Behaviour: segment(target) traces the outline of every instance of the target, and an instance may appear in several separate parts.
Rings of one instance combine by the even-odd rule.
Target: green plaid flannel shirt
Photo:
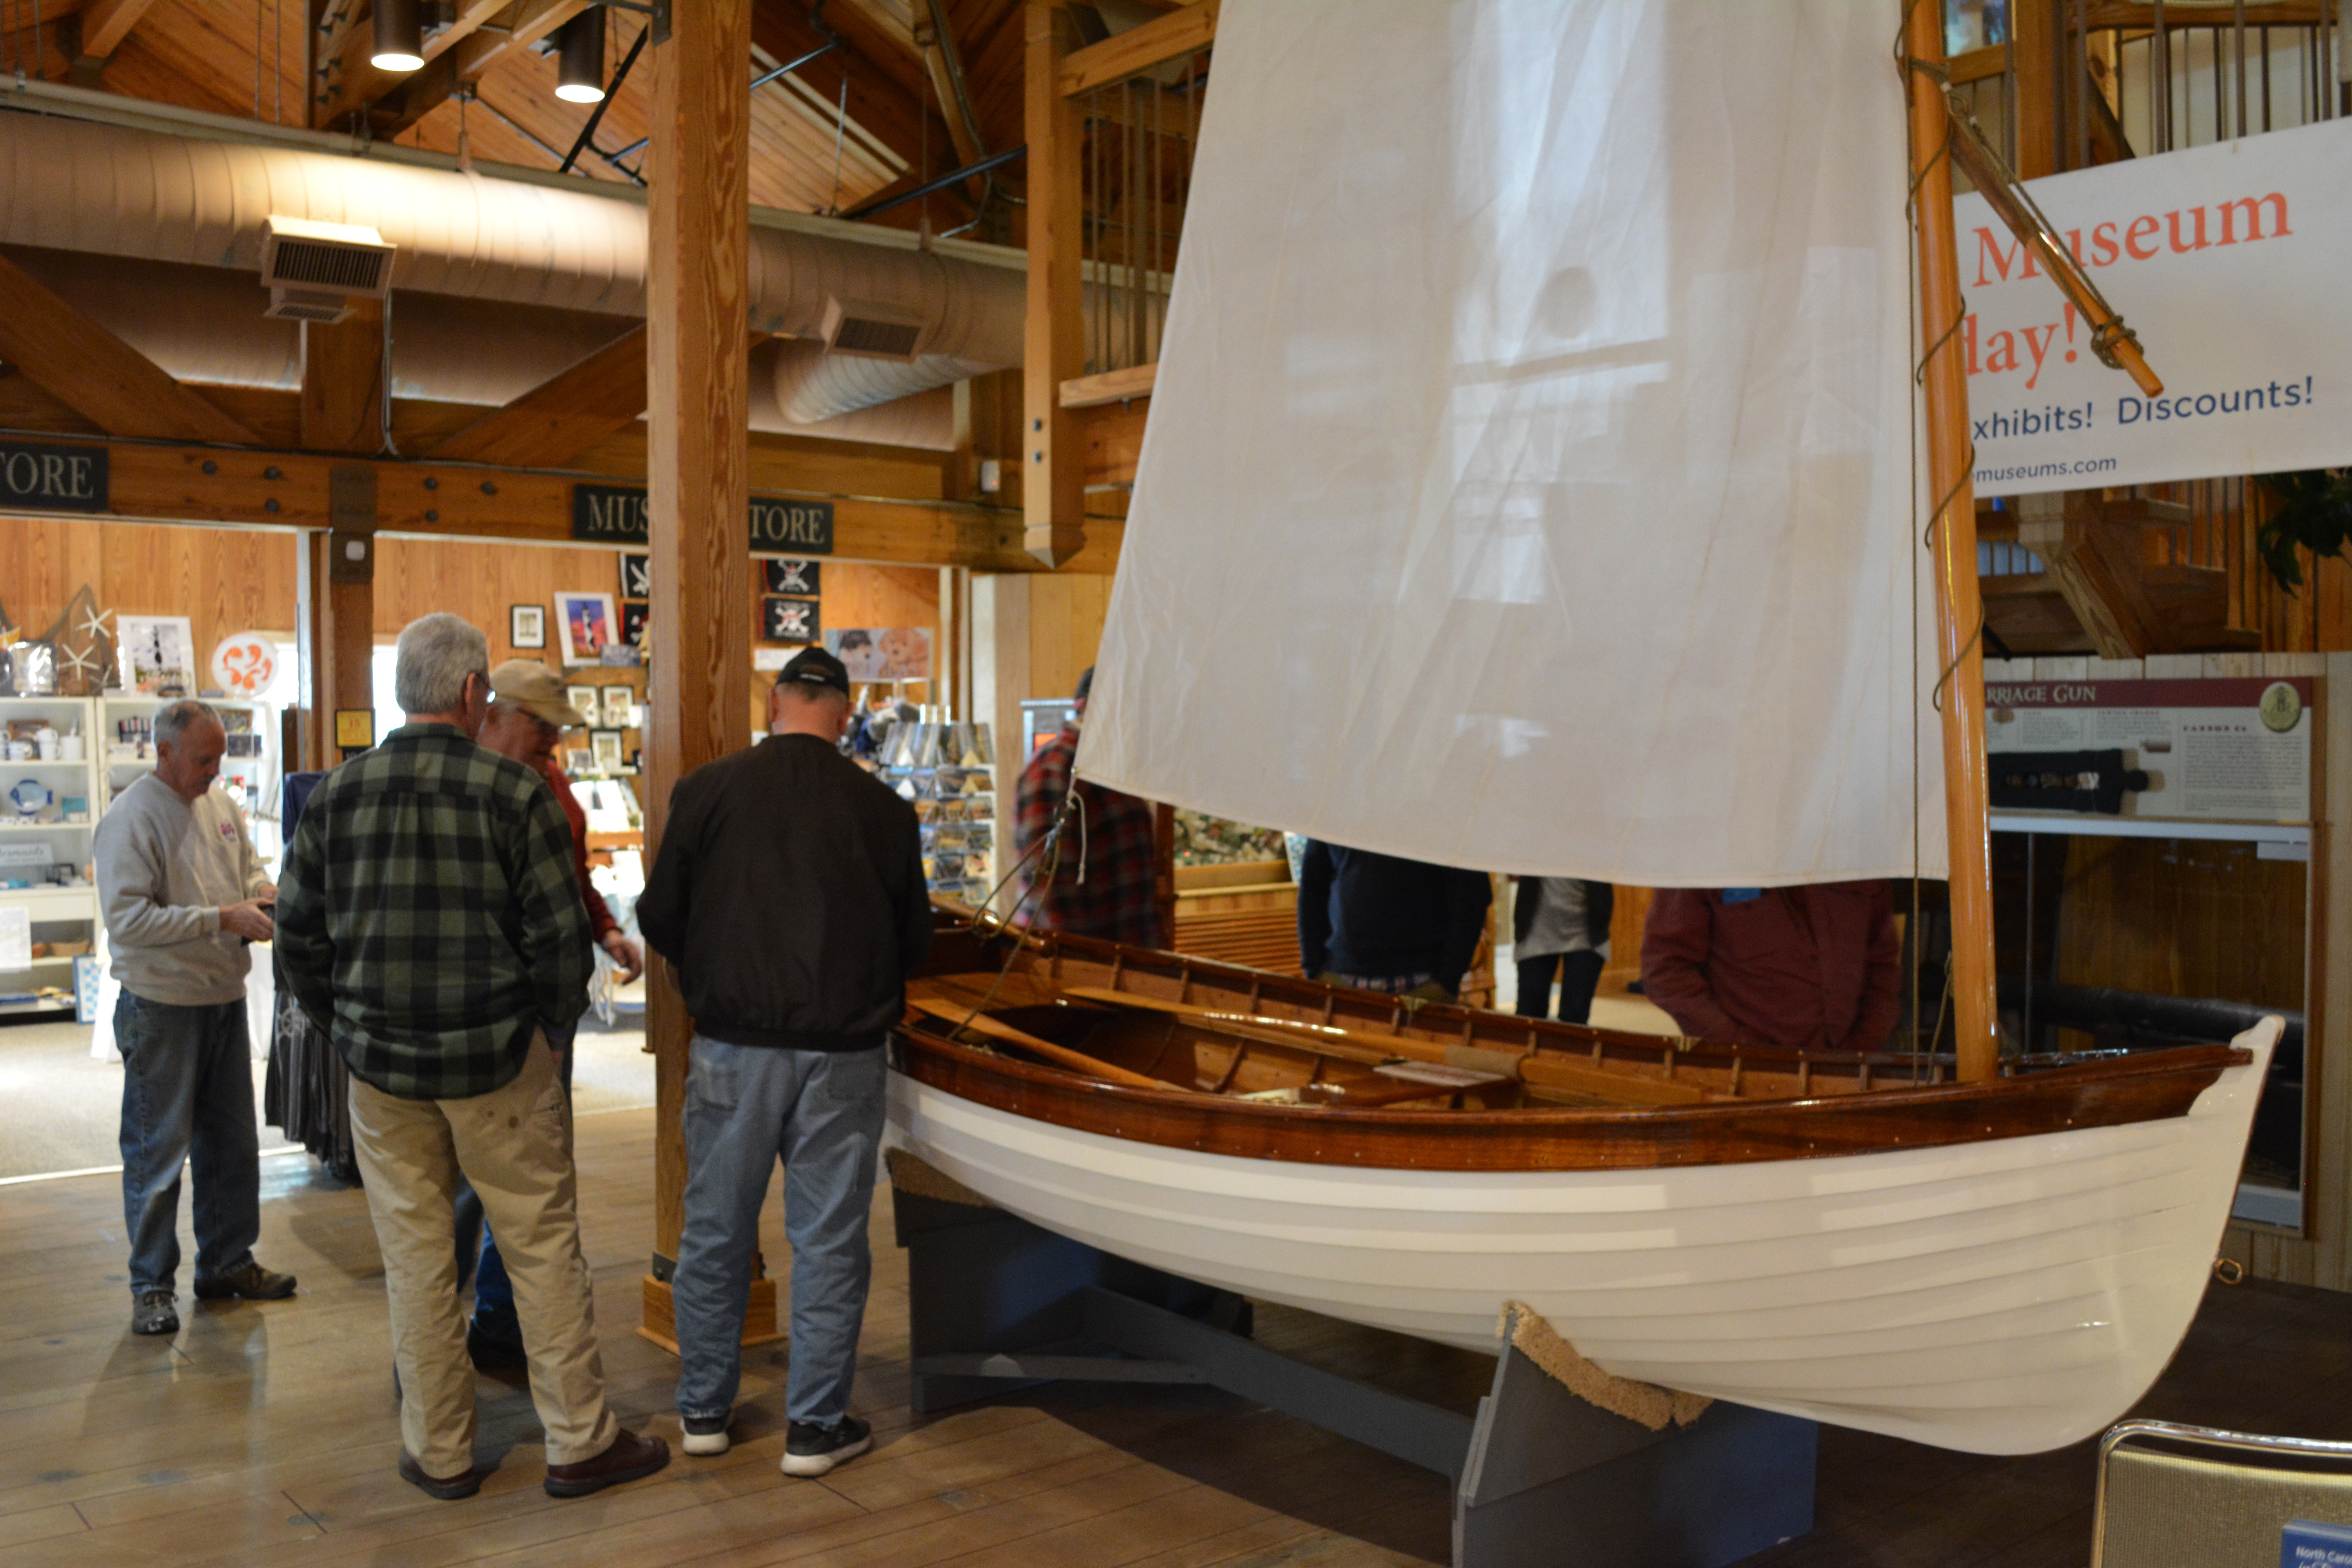
[[[500,1088],[518,1074],[536,1027],[568,1025],[583,1012],[593,960],[567,819],[546,783],[532,770],[485,749],[448,724],[411,724],[393,731],[377,747],[331,770],[310,796],[285,859],[276,911],[278,960],[300,1005],[329,1034],[353,1073],[385,1093],[414,1100],[468,1098]]]

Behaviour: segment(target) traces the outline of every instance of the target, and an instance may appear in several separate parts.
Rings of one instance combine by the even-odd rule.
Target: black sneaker
[[[131,1327],[132,1333],[140,1335],[168,1335],[177,1332],[181,1325],[176,1310],[174,1297],[170,1291],[144,1291],[135,1296]]]
[[[728,1453],[730,1445],[730,1426],[731,1416],[723,1415],[716,1417],[681,1417],[683,1433],[682,1448],[686,1454],[695,1457],[713,1457]]]
[[[791,1422],[786,1451],[780,1464],[783,1474],[804,1478],[819,1477],[871,1448],[872,1440],[869,1425],[854,1416],[846,1415],[829,1427],[813,1423]]]

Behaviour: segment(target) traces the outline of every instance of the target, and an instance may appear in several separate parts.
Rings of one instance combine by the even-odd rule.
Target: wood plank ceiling
[[[400,142],[455,154],[461,132],[476,162],[551,171],[572,144],[592,110],[555,99],[556,61],[538,47],[503,47],[510,29],[529,37],[577,7],[577,0],[514,0],[501,7],[467,0],[440,7],[473,35],[456,47],[458,76],[478,65],[469,98],[427,81],[441,61],[409,79],[373,76],[364,61],[370,0],[45,0],[38,11],[39,75],[162,103],[295,126],[335,110],[337,130],[355,124],[354,102],[377,104],[371,121]],[[836,47],[756,92],[751,126],[751,196],[755,205],[804,212],[842,212],[955,169],[973,140],[925,56],[932,27],[933,0],[828,0],[814,14],[797,0],[754,0],[754,74],[802,57],[835,34]],[[938,9],[962,68],[981,147],[992,154],[1023,142],[1021,0],[942,0]],[[642,60],[601,119],[594,143],[613,154],[644,138],[648,76]],[[33,71],[36,14],[27,0],[0,0],[0,72]],[[875,221],[944,232],[975,216],[970,195],[960,189],[898,208]],[[593,181],[630,181],[644,172],[641,148],[614,159],[583,151],[576,172]],[[635,14],[607,9],[606,76],[619,66],[644,23]],[[1018,243],[1018,208],[1000,204],[985,237]],[[1017,162],[999,174],[999,185],[1018,195],[1023,170]],[[389,99],[414,80],[417,101],[404,108]]]

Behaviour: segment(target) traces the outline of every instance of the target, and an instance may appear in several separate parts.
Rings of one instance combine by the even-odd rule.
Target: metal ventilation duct
[[[236,271],[251,289],[270,216],[373,227],[394,248],[395,331],[430,311],[408,302],[415,294],[630,318],[645,313],[646,210],[625,195],[291,148],[180,135],[37,114],[0,114],[0,244]],[[1024,282],[1019,270],[890,243],[866,243],[776,221],[755,225],[750,244],[750,325],[793,338],[822,338],[828,300],[858,300],[892,307],[925,323],[913,363],[877,384],[875,360],[835,355],[796,375],[787,406],[795,423],[814,423],[1021,362]],[[504,357],[503,331],[467,345],[482,361]]]

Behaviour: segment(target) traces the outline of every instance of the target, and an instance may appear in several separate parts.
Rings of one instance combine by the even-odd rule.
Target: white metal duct
[[[622,194],[568,188],[293,148],[185,136],[42,115],[0,113],[0,244],[226,269],[257,279],[266,223],[271,215],[373,227],[399,250],[394,282],[400,291],[604,315],[643,316],[646,257],[646,209]],[[766,224],[753,227],[750,260],[749,324],[786,337],[817,337],[830,298],[856,298],[903,307],[929,322],[915,364],[877,384],[872,361],[835,357],[800,378],[788,403],[792,419],[807,424],[1021,362],[1024,280],[1019,271],[959,258]],[[502,355],[501,340],[470,343],[483,360]]]

